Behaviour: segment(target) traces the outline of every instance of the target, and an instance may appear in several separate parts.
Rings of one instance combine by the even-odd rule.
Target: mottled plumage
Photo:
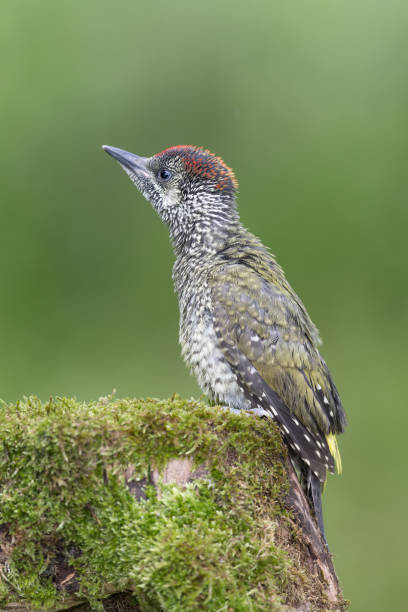
[[[214,401],[235,410],[252,410],[256,414],[274,419],[278,424],[324,535],[321,511],[320,489],[328,470],[340,469],[340,459],[334,434],[343,432],[346,422],[339,396],[328,369],[317,348],[320,341],[317,330],[300,300],[287,281],[282,270],[274,258],[261,242],[241,225],[236,208],[235,193],[237,185],[233,172],[219,158],[200,148],[188,146],[171,147],[151,158],[140,158],[124,151],[106,147],[107,152],[117,159],[141,191],[168,225],[176,257],[173,276],[180,307],[180,341],[183,356],[204,391]]]

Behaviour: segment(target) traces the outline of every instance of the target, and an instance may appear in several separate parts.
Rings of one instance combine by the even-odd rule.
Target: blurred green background
[[[240,184],[239,203],[243,222],[273,250],[325,339],[323,351],[342,395],[350,426],[341,441],[345,475],[329,479],[324,502],[328,537],[342,584],[354,611],[405,610],[407,525],[406,446],[407,417],[406,396],[407,304],[408,7],[405,1],[254,0],[249,2],[128,1],[2,0],[0,9],[1,113],[0,337],[1,341],[1,397],[11,401],[31,392],[45,399],[57,393],[89,400],[117,389],[117,396],[200,395],[200,391],[182,363],[178,345],[178,310],[171,279],[172,254],[166,230],[118,166],[99,149],[103,142],[149,156],[172,144],[201,144],[222,156],[236,171]]]

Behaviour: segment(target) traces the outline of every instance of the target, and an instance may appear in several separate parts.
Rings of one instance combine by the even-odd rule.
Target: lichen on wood
[[[127,593],[134,603],[134,610],[147,611],[183,612],[188,610],[235,611],[342,610],[346,607],[339,590],[330,593],[321,571],[304,562],[311,550],[309,537],[303,533],[288,507],[287,452],[273,423],[245,414],[236,414],[177,396],[167,400],[116,400],[106,397],[91,403],[81,403],[73,399],[57,398],[44,403],[33,397],[0,406],[0,610],[62,610],[87,602],[88,609],[101,611],[111,593]]]

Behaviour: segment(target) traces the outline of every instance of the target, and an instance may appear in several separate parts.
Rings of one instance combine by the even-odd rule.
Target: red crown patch
[[[226,165],[222,159],[201,147],[197,147],[192,145],[178,145],[166,149],[155,156],[156,157],[168,155],[179,155],[183,160],[185,168],[191,174],[212,180],[216,183],[216,188],[222,191],[233,188],[235,190],[238,186],[233,170]]]

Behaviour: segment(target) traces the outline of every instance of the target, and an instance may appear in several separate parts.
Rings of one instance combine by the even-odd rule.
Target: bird
[[[121,149],[103,145],[103,149],[119,163],[168,228],[175,256],[173,279],[180,310],[179,339],[183,358],[210,401],[234,411],[245,411],[273,420],[278,427],[324,541],[327,545],[323,519],[321,495],[328,472],[341,471],[341,460],[336,437],[346,428],[346,419],[339,395],[328,368],[318,349],[321,342],[318,331],[302,302],[286,279],[284,272],[268,248],[241,224],[237,206],[237,181],[232,169],[219,157],[202,147],[190,145],[172,146],[150,157],[142,157]]]

